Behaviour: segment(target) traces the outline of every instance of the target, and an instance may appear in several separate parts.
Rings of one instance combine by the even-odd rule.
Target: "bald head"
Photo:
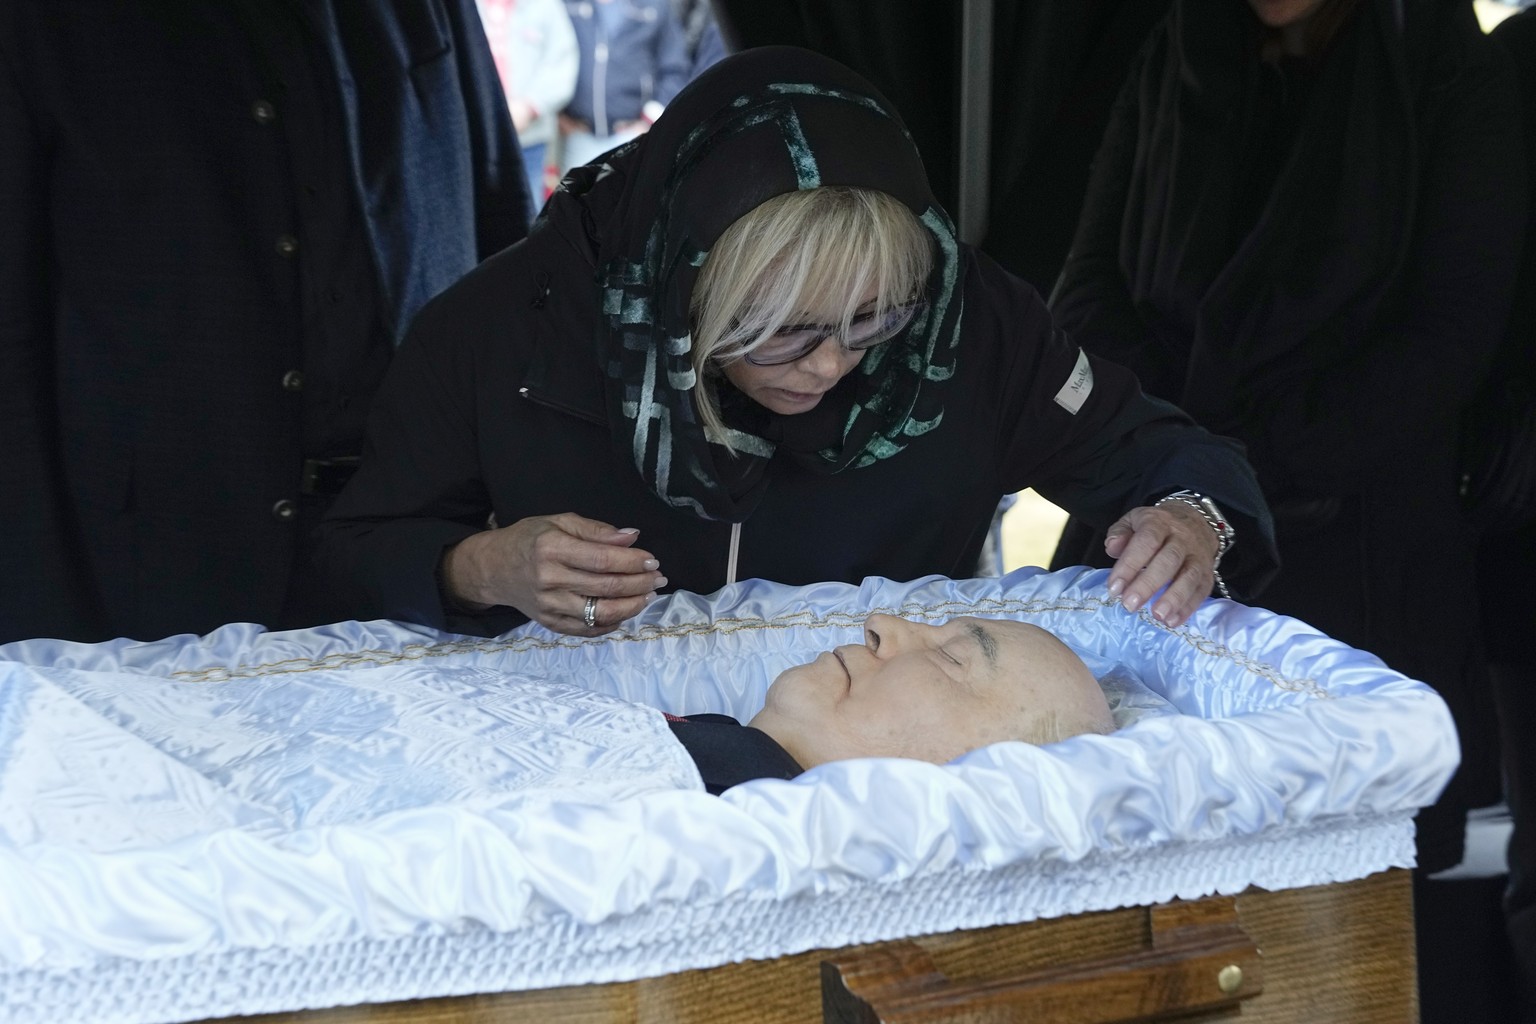
[[[749,723],[770,735],[805,767],[851,757],[898,756],[944,763],[972,749],[1010,739],[1043,745],[1085,732],[1110,732],[1114,725],[1101,688],[1082,660],[1051,633],[1030,624],[965,617],[935,627],[883,614],[867,618],[863,644],[845,645],[781,674],[770,688],[763,711]]]
[[[1006,668],[1015,690],[1017,717],[1009,721],[1010,737],[1041,746],[1084,733],[1107,733],[1114,730],[1113,719],[1102,689],[1082,659],[1055,635],[1039,627],[1024,623],[1007,623],[1017,629],[1018,642]]]

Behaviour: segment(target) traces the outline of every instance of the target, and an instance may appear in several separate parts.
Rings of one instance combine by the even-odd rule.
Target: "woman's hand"
[[[632,547],[639,535],[636,529],[620,529],[570,513],[524,519],[505,527],[473,535],[451,548],[443,555],[442,584],[450,597],[469,608],[482,609],[497,605],[509,605],[555,632],[581,636],[601,636],[640,611],[668,581],[660,574],[658,561],[648,552]],[[584,617],[588,597],[596,597],[595,626],[587,626]]]
[[[1116,560],[1107,583],[1111,596],[1118,596],[1126,610],[1137,611],[1163,587],[1168,587],[1152,609],[1153,617],[1171,627],[1182,625],[1213,589],[1216,558],[1221,544],[1213,528],[1197,511],[1182,502],[1170,502],[1155,507],[1145,506],[1132,509],[1107,530],[1105,553]]]

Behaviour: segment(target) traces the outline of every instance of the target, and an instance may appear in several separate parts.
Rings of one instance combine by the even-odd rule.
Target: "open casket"
[[[0,1021],[167,1022],[273,1012],[292,1021],[693,1020],[1137,1020],[1195,1011],[1243,1021],[1404,1021],[1417,1019],[1409,889],[1413,810],[1434,800],[1458,761],[1451,716],[1432,690],[1295,621],[1226,601],[1208,601],[1185,628],[1169,629],[1106,600],[1103,572],[1022,570],[1001,579],[785,587],[749,580],[709,597],[673,594],[616,633],[588,641],[528,627],[491,641],[378,622],[271,634],[246,625],[153,643],[25,641],[0,648]],[[1123,729],[1043,747],[1000,743],[943,766],[891,759],[826,764],[792,781],[759,780],[710,797],[657,710],[751,716],[778,671],[859,636],[863,615],[876,609],[934,622],[962,614],[1023,619],[1050,629],[1080,652],[1105,685]]]

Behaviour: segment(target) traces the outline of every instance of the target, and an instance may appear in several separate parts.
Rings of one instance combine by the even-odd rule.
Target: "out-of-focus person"
[[[578,41],[580,67],[575,95],[560,116],[561,171],[584,165],[602,153],[647,130],[693,74],[685,33],[670,0],[566,0],[566,7]]]
[[[301,627],[337,617],[311,567],[308,532],[357,463],[367,412],[402,332],[422,304],[489,254],[520,239],[527,231],[528,199],[516,138],[472,0],[319,0],[301,5],[258,0],[61,4],[48,0],[12,0],[0,6],[0,463],[8,498],[0,507],[0,641],[42,636],[86,641],[205,632],[232,620]]]
[[[689,80],[725,56],[728,52],[715,14],[711,0],[674,0],[676,15],[683,28],[686,51],[690,65]]]
[[[555,185],[551,171],[552,143],[558,135],[558,115],[574,94],[580,64],[576,38],[563,0],[477,0],[496,67],[504,88],[524,160],[534,209],[540,207]]]

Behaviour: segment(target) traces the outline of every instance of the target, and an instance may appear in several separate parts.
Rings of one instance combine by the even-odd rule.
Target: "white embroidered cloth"
[[[1435,798],[1458,760],[1446,706],[1430,689],[1295,621],[1225,601],[1209,601],[1186,627],[1172,631],[1105,601],[1102,572],[1022,570],[1000,580],[871,581],[793,589],[749,580],[709,597],[675,594],[609,637],[580,641],[527,626],[499,640],[466,639],[391,623],[352,623],[273,635],[246,625],[148,644],[28,641],[0,647],[0,1020],[159,1022],[462,993],[629,979],[810,949],[1225,892],[1330,883],[1412,863],[1411,812]],[[959,613],[1025,619],[1057,632],[1123,695],[1128,727],[1043,748],[1001,743],[942,767],[892,759],[827,764],[793,781],[760,780],[710,798],[656,709],[751,716],[776,673],[836,644],[854,642],[870,609],[939,622]],[[1159,697],[1183,714],[1156,714]]]

